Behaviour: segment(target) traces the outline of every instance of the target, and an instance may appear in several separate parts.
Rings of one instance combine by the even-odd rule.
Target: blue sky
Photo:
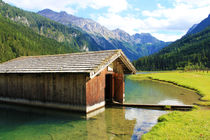
[[[43,9],[48,8],[58,12],[65,11],[70,14],[81,17],[88,18],[92,19],[111,30],[119,28],[127,32],[131,35],[137,33],[150,33],[157,38],[164,41],[173,41],[179,38],[184,35],[187,31],[193,24],[198,23],[202,20],[207,17],[210,12],[210,0],[3,0],[6,2],[13,5],[26,10],[36,12]]]

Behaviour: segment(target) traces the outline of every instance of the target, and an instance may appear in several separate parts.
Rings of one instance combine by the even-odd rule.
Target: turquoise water
[[[167,113],[163,111],[129,108],[110,108],[102,109],[102,112],[92,117],[88,118],[82,115],[69,112],[64,112],[52,110],[43,109],[39,109],[24,107],[18,107],[1,105],[0,112],[0,139],[5,140],[69,140],[90,140],[97,139],[95,140],[120,139],[132,139],[136,140],[140,138],[141,135],[149,131],[151,127],[157,123],[157,118],[161,115]]]
[[[117,108],[111,107],[103,108],[94,113],[87,117],[84,115],[70,112],[35,108],[11,105],[0,104],[0,140],[99,140],[112,140],[131,139],[135,140],[139,139],[141,135],[149,131],[157,122],[157,118],[161,115],[166,113],[168,113],[164,111],[143,109],[129,108]],[[194,101],[189,101],[183,98],[190,98],[184,96],[190,94],[191,94],[196,96],[190,99],[191,100],[195,98],[196,101],[198,97],[190,91],[166,84],[150,81],[134,81],[126,79],[125,96],[126,102],[139,103],[152,103],[156,104],[165,103],[190,104]]]
[[[133,81],[135,80],[126,79],[125,96],[125,102],[130,103],[150,104],[156,104],[175,105],[191,105],[194,103],[199,101],[200,96],[193,92],[194,91],[189,90],[176,86],[170,84],[164,83],[149,80]]]

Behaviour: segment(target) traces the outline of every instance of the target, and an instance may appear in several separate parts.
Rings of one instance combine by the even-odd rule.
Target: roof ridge
[[[77,72],[75,71],[89,73],[91,77],[92,77],[118,58],[122,59],[122,61],[129,72],[135,73],[135,69],[132,64],[127,58],[122,51],[123,50],[116,49],[118,50],[109,50],[97,51],[83,52],[67,54],[48,55],[34,56],[22,56],[0,64],[0,73],[20,73],[24,72],[33,73],[37,71],[38,72],[60,71],[61,72]]]
[[[52,54],[48,55],[50,54],[45,55],[41,55],[27,56],[21,56],[7,61],[2,63],[0,63],[0,66],[2,64],[6,64],[13,61],[26,58],[37,58],[35,57],[39,58],[40,56],[40,58],[44,57],[48,57],[53,56],[51,57],[56,56],[61,56],[76,55],[91,54],[97,53],[110,52],[119,52],[120,50],[120,52],[123,50],[119,49],[115,49],[113,50],[109,50],[95,51],[81,52],[72,53],[58,54],[54,54],[50,55]]]

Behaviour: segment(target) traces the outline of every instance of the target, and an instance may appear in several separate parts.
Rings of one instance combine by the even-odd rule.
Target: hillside
[[[210,13],[209,15],[206,19],[202,20],[199,24],[196,24],[191,27],[187,33],[187,35],[194,34],[202,31],[209,26],[210,26]]]
[[[134,64],[138,70],[168,70],[183,69],[189,67],[203,68],[206,67],[210,68],[210,26],[203,31],[199,33],[186,36],[185,36],[179,40],[176,41],[167,47],[164,48],[159,52],[150,56],[141,58],[134,62]]]
[[[44,17],[32,12],[28,12],[15,7],[9,5],[0,0],[0,15],[13,21],[21,25],[28,27],[37,33],[48,38],[51,38],[57,40],[58,42],[62,42],[74,48],[76,48],[82,51],[91,50],[100,50],[100,48],[91,37],[87,34],[83,33],[80,31],[72,27],[68,27],[48,19]]]
[[[20,56],[35,55],[52,54],[69,53],[73,52],[78,51],[77,48],[67,45],[63,43],[60,43],[55,40],[44,37],[39,35],[29,28],[22,25],[17,24],[12,21],[1,16],[0,17],[0,63]]]

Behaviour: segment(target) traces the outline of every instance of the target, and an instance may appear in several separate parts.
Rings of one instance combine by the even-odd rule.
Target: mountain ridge
[[[56,12],[50,9],[46,9],[42,10],[37,12],[37,13],[48,18],[63,24],[66,25],[72,24],[73,25],[79,27],[85,31],[89,33],[95,33],[99,34],[104,37],[107,38],[120,39],[120,37],[116,37],[115,35],[123,34],[130,37],[130,40],[133,40],[135,35],[141,35],[141,37],[145,35],[149,35],[153,37],[154,38],[150,33],[137,33],[133,35],[131,35],[121,29],[118,28],[113,30],[110,30],[91,19],[84,18],[80,17],[77,17],[73,15],[69,14],[64,11],[58,12]],[[94,28],[94,30],[89,28],[91,25],[89,24],[93,24],[92,28]],[[98,26],[101,30],[97,30],[97,28]],[[101,33],[99,32],[101,31]],[[156,40],[158,40],[157,38]],[[79,23],[80,22],[82,23]],[[124,40],[125,42],[125,39]]]
[[[153,37],[153,40],[149,41],[145,41],[146,37],[142,37],[145,35],[144,33],[137,38],[135,35],[132,36],[120,29],[110,30],[96,22],[92,20],[74,16],[66,13],[67,12],[62,11],[60,12],[56,12],[49,9],[45,9],[43,10],[38,12],[38,15],[39,14],[50,19],[63,24],[67,26],[71,26],[76,28],[80,28],[83,31],[87,33],[94,39],[96,43],[104,49],[107,49],[107,46],[109,46],[108,50],[109,49],[122,49],[127,56],[132,60],[138,59],[140,57],[149,55],[155,52],[168,45],[170,43],[161,41]],[[155,39],[155,42],[151,42],[154,41]]]
[[[134,39],[134,37],[123,31],[119,29],[112,31],[108,30],[106,27],[102,26],[98,23],[90,19],[79,18],[72,15],[70,15],[63,11],[54,16],[55,12],[49,9],[46,9],[45,12],[50,13],[51,17],[56,18],[52,20],[36,13],[25,11],[19,8],[10,5],[0,0],[0,13],[2,16],[11,20],[18,24],[28,27],[38,34],[55,40],[80,51],[97,51],[102,50],[121,49],[131,61],[138,59],[140,57],[149,55],[154,53],[158,51],[170,43],[159,41],[153,43],[151,39],[149,42],[145,43],[142,38],[138,38],[138,44]],[[74,22],[81,22],[81,27],[85,27],[83,29],[66,21],[73,19]],[[60,17],[65,17],[69,17],[64,20]],[[62,24],[61,22],[66,22]],[[55,19],[59,21],[55,21]],[[84,31],[87,30],[88,32]]]
[[[200,23],[196,24],[193,25],[188,31],[186,35],[191,35],[202,31],[208,27],[209,25],[210,27],[210,13],[207,18],[203,19]]]

